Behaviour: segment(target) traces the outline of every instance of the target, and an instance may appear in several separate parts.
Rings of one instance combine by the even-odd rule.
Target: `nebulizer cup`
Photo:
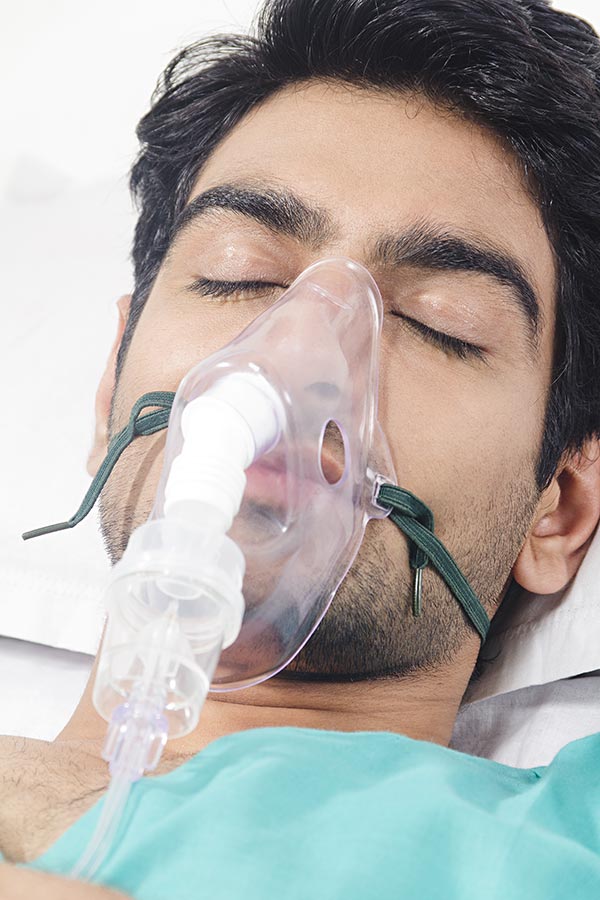
[[[324,260],[307,269],[277,301],[232,342],[190,370],[177,391],[170,418],[162,472],[150,519],[133,533],[123,557],[115,566],[107,598],[108,624],[100,656],[93,697],[98,712],[111,723],[105,749],[115,784],[125,785],[155,767],[167,738],[185,735],[195,728],[208,690],[227,691],[259,683],[284,668],[313,634],[358,552],[368,520],[388,515],[374,500],[381,481],[396,482],[387,443],[377,421],[378,364],[383,305],[375,282],[365,268],[347,259]],[[101,839],[86,864],[88,873],[100,858]],[[126,791],[122,786],[115,809]]]

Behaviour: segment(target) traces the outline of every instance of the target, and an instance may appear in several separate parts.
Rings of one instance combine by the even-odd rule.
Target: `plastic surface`
[[[170,737],[182,736],[195,728],[223,644],[235,639],[240,627],[244,607],[241,588],[245,562],[239,549],[228,537],[182,518],[150,520],[133,533],[126,553],[114,569],[107,597],[108,624],[100,655],[93,696],[95,708],[109,721],[117,707],[132,699],[138,704],[146,704],[148,716],[165,712]]]
[[[395,482],[388,448],[376,418],[382,302],[374,281],[364,268],[346,259],[320,262],[304,272],[284,295],[233,342],[194,368],[181,383],[172,408],[162,475],[150,520],[133,532],[123,558],[115,565],[107,599],[108,625],[101,652],[93,695],[95,707],[110,723],[104,751],[112,776],[103,814],[75,873],[91,878],[110,848],[131,783],[156,766],[167,738],[185,735],[195,728],[211,681],[214,691],[250,686],[275,674],[297,654],[318,625],[358,551],[368,519],[388,514],[373,501],[382,478]]]
[[[105,797],[101,815],[91,839],[82,854],[69,874],[71,878],[91,881],[112,848],[115,834],[124,812],[131,788],[131,780],[124,776],[112,777]]]
[[[286,414],[279,397],[263,376],[251,371],[229,374],[219,380],[205,393],[186,404],[181,415],[182,445],[178,454],[171,462],[164,488],[164,513],[168,518],[182,515],[191,520],[211,516],[211,530],[226,533],[237,515],[246,485],[245,471],[255,459],[277,445]],[[212,511],[195,509],[190,516],[184,508],[191,504],[202,504]]]
[[[163,468],[151,518],[133,533],[124,556],[114,568],[106,603],[109,616],[94,689],[94,706],[108,721],[123,703],[128,716],[145,709],[145,728],[152,730],[153,717],[165,714],[170,738],[186,734],[195,727],[208,689],[228,690],[258,683],[282,669],[301,649],[320,622],[359,548],[368,519],[388,515],[373,500],[381,479],[396,481],[388,449],[376,419],[382,302],[373,279],[364,268],[348,259],[321,261],[305,271],[282,297],[231,343],[195,367],[180,384],[171,413]],[[139,765],[132,757],[129,766],[132,771]]]
[[[203,427],[202,404],[227,388],[229,400],[248,421],[250,434],[262,433],[264,441],[254,439],[257,458],[246,469],[243,497],[229,534],[245,558],[243,589],[245,608],[239,636],[221,655],[211,686],[212,690],[228,690],[258,683],[279,671],[297,654],[319,623],[360,547],[367,520],[388,514],[373,502],[375,486],[381,478],[396,482],[389,451],[377,421],[378,359],[383,305],[376,285],[367,270],[347,259],[321,261],[305,271],[275,304],[262,314],[234,341],[195,367],[182,382],[176,396],[169,425],[164,465],[152,517],[159,519],[174,512],[174,494],[181,500],[183,479],[173,477],[179,468],[194,472],[185,445],[191,430],[199,441],[198,469],[203,459],[202,437],[211,445],[222,440],[214,431],[215,413],[208,413]],[[270,386],[273,413],[264,407],[258,428],[256,407],[247,397],[250,381]],[[250,457],[241,437],[237,449],[224,440],[222,460],[240,450],[239,459]],[[222,492],[229,492],[228,479],[223,475]]]

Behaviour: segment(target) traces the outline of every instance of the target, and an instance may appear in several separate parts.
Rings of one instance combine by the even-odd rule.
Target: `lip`
[[[340,481],[345,467],[323,449],[320,454],[323,479],[314,467],[314,454],[304,454],[305,470],[311,474],[301,478],[286,469],[285,456],[274,456],[270,454],[265,458],[257,460],[246,472],[247,481],[244,497],[257,503],[284,511],[294,501],[304,505],[323,491],[324,481],[332,485]]]

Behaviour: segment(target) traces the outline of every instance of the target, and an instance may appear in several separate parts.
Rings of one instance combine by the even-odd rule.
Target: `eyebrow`
[[[531,343],[536,347],[541,317],[541,307],[536,293],[521,264],[515,257],[484,239],[453,232],[451,228],[423,221],[412,225],[401,234],[379,236],[368,258],[367,265],[385,268],[407,266],[449,272],[464,272],[481,274],[493,279],[512,295],[516,308],[527,324]],[[224,184],[207,190],[195,198],[182,210],[173,227],[170,238],[170,249],[178,237],[194,223],[211,211],[220,209],[240,214],[258,222],[275,233],[292,238],[316,250],[336,234],[331,216],[322,208],[310,206],[290,191],[233,184]]]
[[[451,233],[448,229],[423,222],[413,226],[399,236],[384,236],[377,241],[372,261],[383,266],[412,266],[428,269],[482,274],[491,278],[504,287],[508,287],[528,325],[529,337],[535,346],[539,334],[541,308],[535,291],[522,266],[513,256],[483,240]]]
[[[326,242],[334,233],[332,221],[328,213],[321,209],[309,206],[291,192],[268,189],[257,190],[252,188],[228,184],[211,188],[199,195],[186,206],[176,220],[171,235],[170,244],[195,221],[209,211],[219,209],[235,212],[255,220],[275,232],[295,239],[306,245],[317,247]]]

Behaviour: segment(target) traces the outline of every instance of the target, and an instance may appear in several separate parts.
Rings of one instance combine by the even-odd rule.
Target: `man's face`
[[[149,390],[174,390],[189,369],[236,336],[310,264],[325,257],[346,256],[366,265],[379,285],[385,309],[380,362],[379,418],[390,445],[399,484],[419,496],[434,511],[437,534],[452,553],[491,614],[501,599],[538,499],[535,476],[551,372],[555,279],[551,248],[538,211],[509,152],[492,134],[416,97],[319,82],[284,89],[247,116],[216,149],[200,173],[189,198],[185,225],[180,229],[161,268],[132,339],[114,398],[111,432],[123,428],[134,400]],[[288,672],[362,676],[404,671],[449,659],[472,633],[455,600],[431,568],[423,576],[423,616],[415,620],[411,613],[411,579],[405,538],[389,520],[371,522],[356,560],[324,620]],[[165,435],[137,440],[123,457],[101,500],[103,527],[113,560],[121,556],[131,530],[148,517],[159,476]],[[212,282],[251,283],[241,289]]]

